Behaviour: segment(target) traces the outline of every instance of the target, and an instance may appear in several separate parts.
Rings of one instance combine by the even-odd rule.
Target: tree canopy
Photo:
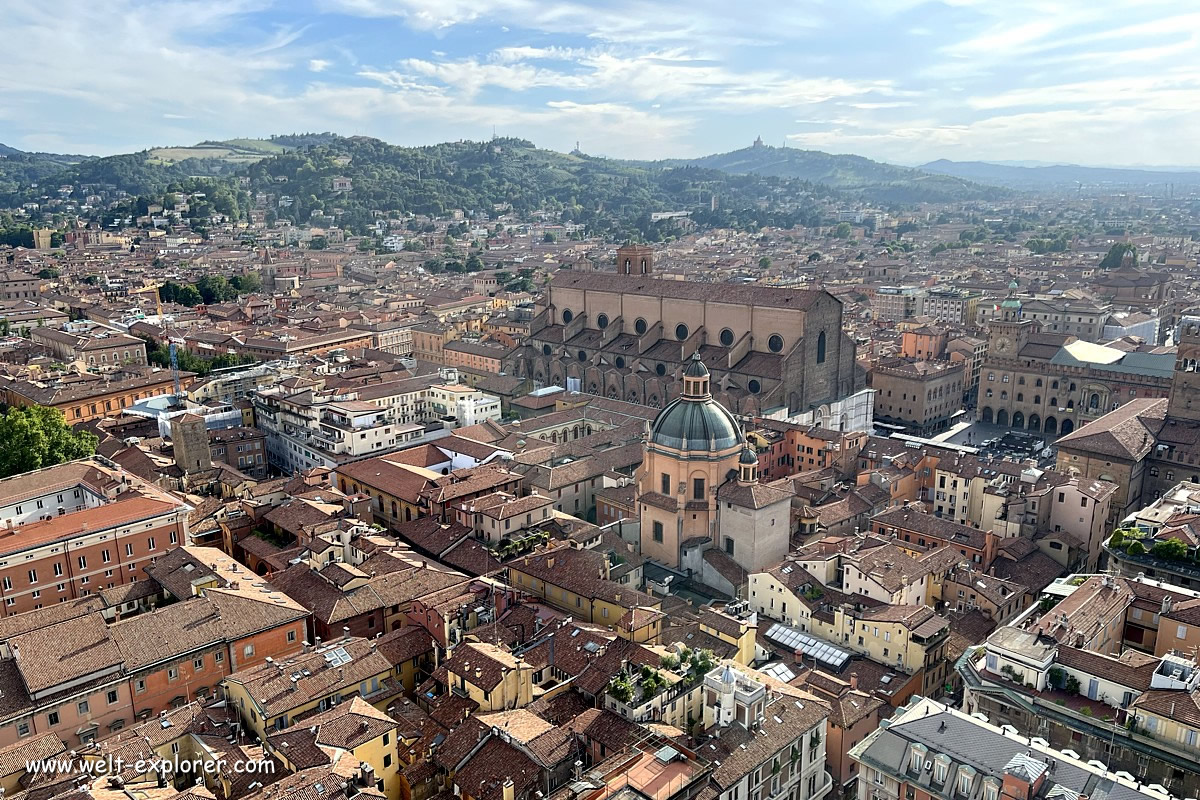
[[[1103,269],[1115,269],[1121,266],[1121,265],[1127,253],[1136,260],[1136,247],[1130,243],[1116,243],[1110,247],[1108,252],[1098,266]]]
[[[98,444],[98,438],[91,432],[69,428],[60,410],[43,406],[11,407],[0,419],[0,478],[6,477],[93,455]]]

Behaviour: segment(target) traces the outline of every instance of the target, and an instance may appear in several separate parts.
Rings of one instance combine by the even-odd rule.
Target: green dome
[[[747,446],[742,452],[739,458],[739,463],[745,465],[757,465],[758,461],[758,458],[754,451]]]
[[[698,352],[695,352],[683,373],[683,377],[697,378],[701,378],[709,376],[709,371],[702,361]]]
[[[738,424],[728,410],[711,398],[701,399],[684,396],[672,401],[656,416],[651,429],[651,442],[662,446],[685,451],[704,451],[708,452],[726,450],[742,443],[743,439]]]

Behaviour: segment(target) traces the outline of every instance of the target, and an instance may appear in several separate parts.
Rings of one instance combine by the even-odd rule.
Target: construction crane
[[[169,348],[169,360],[174,386],[174,393],[177,400],[182,394],[178,363],[177,345],[185,343],[182,338],[171,335],[163,311],[163,304],[161,298],[161,286],[157,286],[156,291],[156,311],[164,331],[167,335]]]

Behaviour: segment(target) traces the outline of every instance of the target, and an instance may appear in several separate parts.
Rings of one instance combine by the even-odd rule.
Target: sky
[[[0,141],[18,149],[102,155],[216,139],[326,130],[411,145],[498,135],[526,138],[541,147],[625,158],[691,157],[746,147],[759,135],[767,144],[856,154],[904,165],[935,160],[1021,160],[1102,165],[1195,165],[1200,134],[1200,3],[1192,0],[696,0],[685,3],[648,0],[192,0],[0,0]]]

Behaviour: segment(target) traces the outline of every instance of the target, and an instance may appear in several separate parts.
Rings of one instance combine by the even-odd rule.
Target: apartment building
[[[9,270],[0,272],[0,300],[6,301],[15,300],[38,299],[41,294],[41,279],[35,274],[18,272]]]
[[[44,327],[33,329],[30,333],[31,340],[47,348],[55,358],[65,362],[84,362],[90,370],[112,370],[124,365],[145,365],[147,361],[145,340],[103,326],[93,326],[89,329],[75,331]],[[74,322],[68,326],[78,326]]]
[[[237,427],[207,432],[211,460],[229,464],[249,476],[260,479],[267,475],[266,436],[260,429]]]
[[[1016,734],[1060,748],[1073,757],[1099,761],[1120,777],[1161,786],[1173,796],[1192,796],[1200,787],[1200,774],[1193,769],[1200,752],[1200,719],[1197,715],[1200,677],[1194,654],[1200,643],[1200,628],[1193,612],[1200,604],[1198,593],[1146,578],[1113,577],[1106,574],[1059,581],[1047,591],[1058,603],[1036,605],[988,637],[985,646],[957,666],[964,683],[964,710],[985,715],[994,725],[1009,726]]]
[[[881,286],[876,289],[872,304],[873,315],[878,319],[896,322],[904,321],[920,314],[921,302],[925,291],[918,286]]]
[[[286,472],[302,471],[317,466],[327,467],[395,450],[423,435],[424,397],[433,379],[417,378],[375,385],[358,390],[326,390],[314,387],[295,387],[279,385],[255,392],[252,400],[258,425],[267,434],[267,450],[270,462]]]
[[[320,647],[250,666],[227,675],[221,682],[221,696],[237,709],[245,726],[262,740],[271,732],[281,731],[315,713],[324,712],[345,701],[358,697],[373,705],[392,699],[397,692],[391,664],[372,641],[349,637],[328,642]]]
[[[301,650],[307,612],[282,595],[247,582],[205,588],[201,594],[128,619],[108,621],[101,604],[84,601],[50,607],[9,618],[0,632],[0,669],[5,677],[5,703],[0,715],[0,746],[51,731],[72,747],[88,744],[123,728],[194,700],[213,697],[223,676],[238,669]]]
[[[63,375],[33,380],[11,380],[0,383],[0,399],[10,405],[22,406],[41,405],[59,409],[69,424],[91,421],[118,414],[142,400],[175,393],[175,377],[169,369],[122,367],[119,371],[107,374]],[[191,384],[195,375],[189,372],[178,372],[180,384],[185,391]]]
[[[144,579],[143,568],[171,549],[188,542],[187,516],[191,507],[153,484],[146,483],[99,455],[2,479],[0,484],[0,590],[0,616],[7,616],[74,600]]]
[[[926,290],[924,295],[919,298],[918,314],[932,318],[939,321],[961,326],[971,326],[976,319],[978,307],[982,299],[982,291],[945,287]]]
[[[475,340],[461,339],[445,343],[443,350],[444,365],[454,367],[461,367],[484,372],[499,373],[502,369],[502,361],[509,351],[506,347],[493,343],[486,343]]]
[[[1126,773],[1109,771],[1111,766],[1100,760],[1087,760],[1074,750],[1051,747],[1043,738],[1026,736],[928,699],[917,697],[850,750],[850,757],[860,765],[856,800],[892,800],[945,797],[967,800],[1040,800],[1069,797],[1105,797],[1114,800],[1163,800],[1168,795]]]

